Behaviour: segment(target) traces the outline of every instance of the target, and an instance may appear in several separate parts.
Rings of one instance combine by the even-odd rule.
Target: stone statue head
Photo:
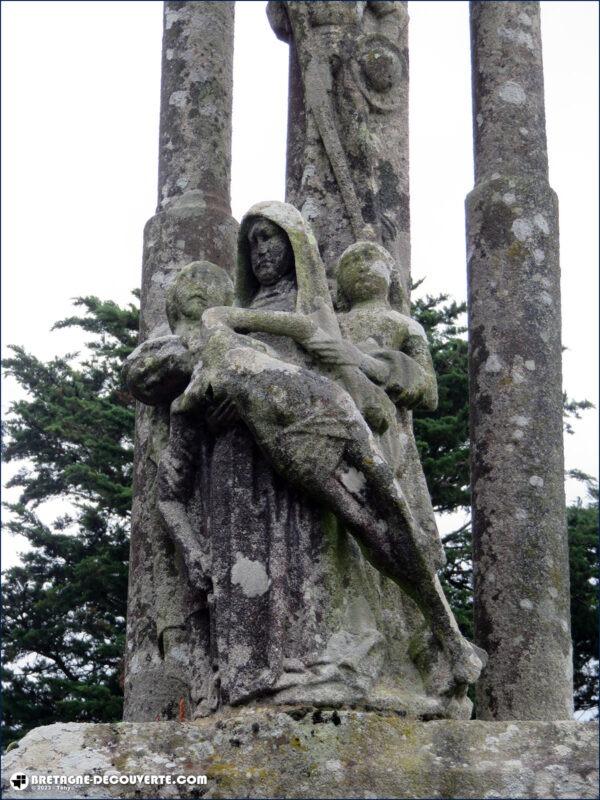
[[[289,239],[285,231],[273,222],[263,217],[257,217],[250,225],[248,232],[248,240],[250,252],[250,261],[254,275],[259,284],[263,286],[271,286],[279,282],[283,277],[292,275],[294,271],[294,256]]]
[[[337,270],[338,288],[350,305],[371,300],[379,300],[388,303],[392,283],[396,272],[395,263],[392,257],[387,250],[377,243],[364,241],[355,243],[346,249],[338,261]]]
[[[208,261],[195,261],[181,269],[167,291],[166,300],[166,312],[170,327],[173,332],[184,322],[199,322],[205,310],[214,306],[231,305],[233,301],[233,284],[226,272],[220,267]]]
[[[238,256],[236,280],[236,302],[243,307],[251,306],[259,290],[273,288],[280,284],[294,287],[294,309],[303,313],[311,313],[321,306],[321,300],[333,311],[325,270],[314,234],[310,226],[298,210],[291,205],[277,201],[268,201],[255,204],[241,220],[238,241]]]

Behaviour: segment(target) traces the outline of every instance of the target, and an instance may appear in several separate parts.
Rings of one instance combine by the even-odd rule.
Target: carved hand
[[[359,350],[352,344],[344,340],[336,339],[319,330],[315,336],[303,343],[304,348],[311,354],[316,356],[326,364],[338,366],[359,366],[363,357]]]
[[[224,427],[230,427],[239,417],[234,403],[230,399],[225,399],[216,406],[211,407],[207,412],[205,418],[207,423],[213,432]]]
[[[231,317],[233,316],[234,312],[230,307],[220,306],[216,307],[212,307],[204,311],[202,318],[202,322],[206,327],[211,328],[219,327],[224,325],[227,326]]]
[[[182,395],[175,400],[171,407],[171,413],[186,413],[199,408],[206,402],[206,397],[208,386],[206,371],[204,370],[202,360],[195,366],[187,387]]]

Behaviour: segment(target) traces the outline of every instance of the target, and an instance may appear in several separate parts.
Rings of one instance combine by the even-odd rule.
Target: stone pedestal
[[[299,709],[288,711],[250,707],[194,723],[57,724],[33,730],[5,758],[3,766],[3,797],[10,798],[46,797],[93,798],[163,797],[254,798],[595,798],[598,785],[598,728],[596,723],[550,722],[417,721],[367,712]],[[31,784],[32,775],[78,775],[206,775],[206,785],[141,786],[124,784],[71,786],[69,791],[42,791]],[[29,785],[23,790],[10,790],[9,779],[18,772],[29,777]]]

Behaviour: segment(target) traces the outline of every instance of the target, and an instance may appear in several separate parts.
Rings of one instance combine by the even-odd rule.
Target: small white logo
[[[10,778],[10,783],[12,787],[16,790],[22,790],[26,789],[29,783],[29,779],[27,774],[18,772],[20,773],[14,773]]]

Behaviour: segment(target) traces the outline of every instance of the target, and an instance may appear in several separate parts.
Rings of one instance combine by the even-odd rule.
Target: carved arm
[[[290,337],[310,353],[317,356],[321,361],[331,366],[348,366],[357,367],[369,378],[378,383],[384,383],[389,373],[389,366],[364,352],[347,340],[329,335],[309,316],[291,312],[250,310],[227,307],[211,308],[203,315],[203,323],[209,327],[213,325],[224,324],[236,331],[246,333],[259,332]]]
[[[278,311],[263,311],[222,306],[209,309],[204,313],[202,318],[203,324],[208,328],[224,325],[240,333],[254,333],[259,332],[282,336],[287,336],[302,345],[308,341],[317,334],[318,326],[310,317],[298,313]]]
[[[413,322],[408,337],[401,350],[371,350],[370,355],[376,360],[387,364],[388,372],[385,380],[381,384],[395,404],[407,408],[419,407],[432,411],[437,408],[438,398],[436,378],[426,336],[422,328]]]

